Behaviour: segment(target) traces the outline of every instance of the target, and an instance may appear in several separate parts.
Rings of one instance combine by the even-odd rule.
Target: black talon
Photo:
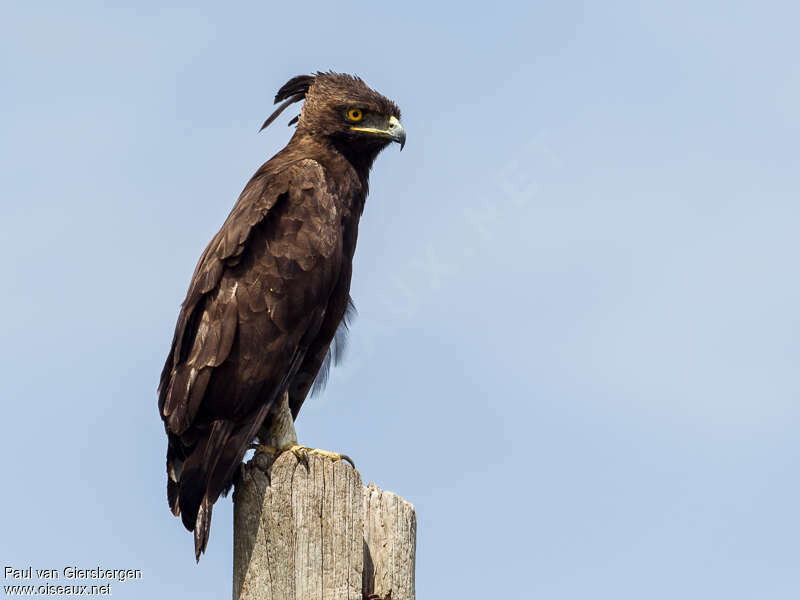
[[[305,448],[301,451],[300,455],[299,460],[305,467],[308,472],[310,470],[309,457],[308,452]]]

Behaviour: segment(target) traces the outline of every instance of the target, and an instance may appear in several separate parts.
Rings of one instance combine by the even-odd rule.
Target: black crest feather
[[[315,78],[313,75],[301,75],[292,78],[279,89],[275,96],[274,103],[283,102],[266,120],[259,131],[263,130],[270,124],[290,105],[304,99]],[[289,125],[297,122],[297,118],[293,118]]]
[[[292,78],[279,89],[274,99],[274,104],[280,102],[292,96],[299,94],[305,96],[316,77],[312,75],[301,75]]]

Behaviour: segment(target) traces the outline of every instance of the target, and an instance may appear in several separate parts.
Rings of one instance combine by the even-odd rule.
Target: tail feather
[[[168,432],[168,443],[166,460],[167,474],[167,498],[170,509],[175,516],[179,516],[180,512],[179,501],[179,493],[180,487],[179,483],[182,473],[184,461],[181,450],[181,443],[180,438]]]
[[[196,561],[199,562],[200,555],[205,552],[208,543],[210,532],[210,526],[213,507],[213,502],[206,498],[204,498],[199,508],[194,529],[194,544]]]
[[[180,515],[179,496],[179,484],[176,482],[171,480],[168,475],[167,482],[167,497],[169,506],[172,513],[176,517]]]
[[[202,504],[207,495],[209,476],[216,466],[223,451],[234,426],[231,421],[217,420],[212,425],[207,434],[194,449],[185,462],[180,480],[180,489],[178,502],[182,519],[185,527],[190,531],[195,530],[198,514]],[[211,503],[217,498],[212,498]]]
[[[213,505],[222,493],[226,493],[232,483],[232,479],[250,442],[254,437],[268,411],[268,404],[259,409],[253,421],[237,426],[232,421],[218,420],[213,422],[212,426],[199,436],[188,457],[180,463],[173,450],[168,446],[168,463],[167,496],[173,515],[180,516],[186,529],[194,532],[195,554],[197,560],[205,550],[208,542]],[[175,464],[179,464],[179,472],[175,472]]]
[[[231,435],[220,454],[213,469],[209,470],[206,494],[206,498],[213,503],[218,499],[221,494],[226,493],[231,484],[235,470],[241,462],[244,454],[254,436],[250,434],[250,424],[238,427]]]

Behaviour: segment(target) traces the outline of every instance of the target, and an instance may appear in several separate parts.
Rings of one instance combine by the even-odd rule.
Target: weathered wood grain
[[[267,454],[258,454],[243,467],[234,492],[234,535],[233,600],[361,600],[373,593],[384,599],[391,591],[391,600],[414,600],[414,569],[416,517],[412,506],[394,494],[383,491],[371,484],[366,489],[362,485],[360,474],[347,463],[311,455],[307,467],[288,451],[273,461]]]
[[[374,593],[381,598],[389,597],[393,600],[415,600],[416,515],[413,506],[392,492],[386,492],[371,483],[363,489],[364,517],[364,545],[363,590],[365,598]]]

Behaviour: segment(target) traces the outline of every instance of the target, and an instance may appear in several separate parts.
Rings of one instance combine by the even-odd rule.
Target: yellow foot
[[[354,469],[355,467],[353,460],[348,456],[344,454],[318,449],[314,449],[298,445],[294,445],[287,449],[295,455],[299,461],[308,466],[308,455],[319,455],[330,459],[335,462],[341,460],[346,460]]]

